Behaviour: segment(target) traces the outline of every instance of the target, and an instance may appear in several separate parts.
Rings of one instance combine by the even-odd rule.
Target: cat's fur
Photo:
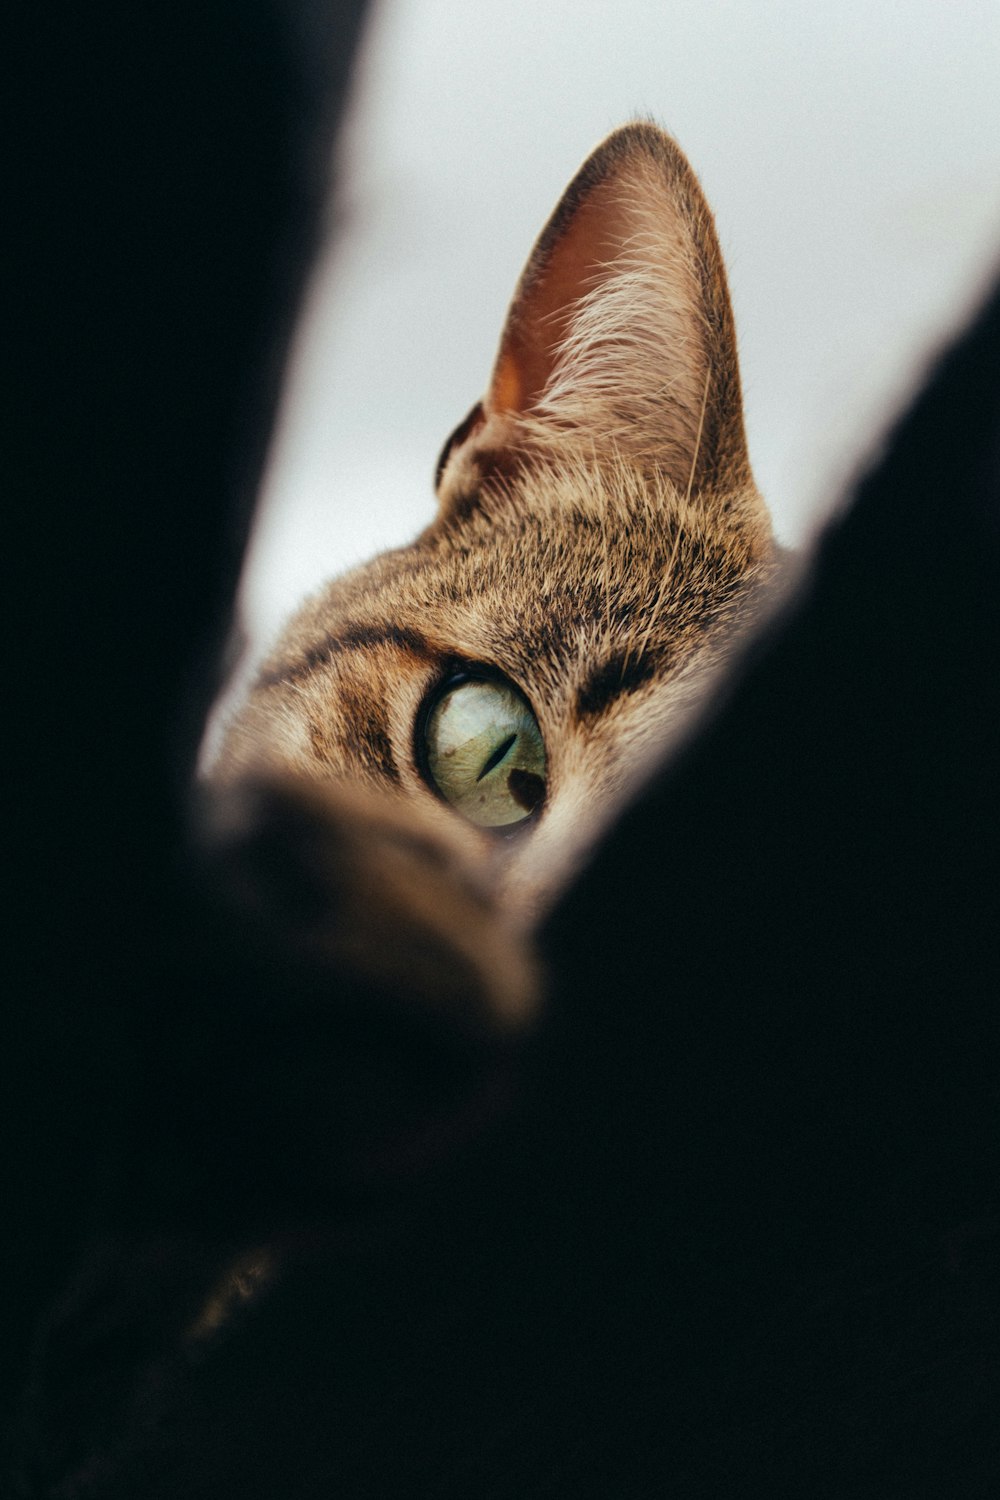
[[[297,614],[257,678],[249,703],[228,732],[219,773],[228,778],[262,771],[357,784],[407,799],[442,835],[475,839],[429,791],[414,753],[414,726],[428,693],[448,670],[465,663],[499,670],[527,695],[540,724],[548,758],[548,792],[541,816],[516,840],[477,836],[505,907],[537,916],[682,723],[774,567],[774,546],[765,507],[754,484],[746,450],[732,313],[716,232],[698,183],[675,142],[650,123],[615,131],[588,159],[566,191],[528,261],[509,313],[488,392],[449,440],[438,467],[438,517],[416,541],[331,584]]]

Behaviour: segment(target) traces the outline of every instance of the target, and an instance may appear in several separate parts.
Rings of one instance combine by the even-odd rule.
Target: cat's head
[[[675,143],[652,124],[634,124],[617,131],[593,153],[570,184],[533,250],[513,299],[487,393],[450,437],[438,465],[438,516],[416,541],[338,579],[302,608],[265,664],[223,747],[221,774],[267,771],[363,784],[406,799],[431,826],[472,829],[509,899],[525,911],[541,908],[681,723],[774,564],[771,528],[747,461],[731,306],[712,218],[693,173]]]

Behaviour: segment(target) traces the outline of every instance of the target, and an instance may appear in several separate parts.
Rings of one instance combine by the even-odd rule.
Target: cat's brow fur
[[[415,801],[430,824],[447,831],[459,821],[425,786],[414,751],[414,725],[425,696],[450,668],[468,663],[496,668],[522,689],[538,718],[548,758],[547,803],[535,826],[513,841],[475,834],[507,898],[524,912],[543,906],[686,716],[775,564],[770,525],[746,456],[735,340],[725,275],[710,212],[690,168],[674,143],[651,124],[620,129],[593,154],[570,185],[532,253],[512,303],[489,390],[447,446],[439,469],[437,518],[416,540],[335,581],[301,608],[264,664],[247,704],[228,732],[220,769],[227,778],[261,769],[362,783]]]

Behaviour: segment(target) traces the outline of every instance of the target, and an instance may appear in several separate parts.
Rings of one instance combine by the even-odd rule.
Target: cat
[[[334,581],[294,616],[230,725],[202,796],[201,848],[219,886],[230,893],[239,922],[279,931],[289,964],[315,962],[342,1011],[350,1013],[352,973],[365,1005],[443,1020],[453,1037],[498,1039],[525,1033],[544,1003],[545,981],[528,937],[593,844],[683,729],[765,600],[779,564],[769,519],[747,460],[732,310],[713,220],[692,170],[671,137],[648,122],[619,128],[591,154],[568,186],[530,256],[512,301],[487,393],[447,440],[436,470],[438,517],[414,542]],[[131,1326],[160,1330],[138,1369],[139,1390],[166,1378],[164,1361],[209,1362],[259,1303],[264,1316],[287,1271],[288,1245],[265,1216],[240,1246],[133,1249],[125,1261],[101,1245],[48,1337],[49,1381],[94,1316],[117,1337]],[[377,1104],[358,1142],[338,1141],[349,1179],[398,1175],[394,1155],[441,1157],[441,1147],[391,1102],[388,1128]],[[494,1063],[455,1110],[438,1062],[431,1065],[446,1104],[445,1158],[491,1116]],[[404,1030],[409,1070],[419,1066],[427,1044]],[[321,1068],[327,1089],[344,1070],[328,1055]]]
[[[564,847],[524,862],[525,904],[512,913],[516,843],[541,832],[564,789],[545,696],[475,638],[461,660],[469,676],[429,680],[430,693],[499,682],[525,756],[497,795],[524,828],[503,842],[430,793],[437,702],[414,687],[391,753],[419,733],[404,788],[354,754],[320,775],[294,716],[285,750],[240,749],[261,697],[232,733],[227,766],[203,795],[202,853],[178,859],[170,801],[152,751],[123,849],[96,838],[49,844],[72,871],[86,942],[53,953],[62,1008],[36,987],[49,1070],[26,1069],[20,1107],[38,1097],[71,1166],[41,1172],[56,1227],[83,1219],[91,1242],[69,1287],[20,1256],[17,1287],[48,1288],[49,1313],[33,1364],[13,1493],[50,1500],[176,1500],[323,1495],[581,1500],[647,1496],[993,1496],[1000,1465],[997,1316],[996,1097],[998,696],[990,691],[1000,639],[997,449],[1000,291],[887,442],[787,611],[752,641],[670,763],[647,772],[640,749],[625,771],[648,783],[586,855],[584,870],[559,894]],[[98,780],[94,833],[129,789],[103,732],[71,758],[61,716],[52,735],[75,802]],[[85,581],[111,609],[114,640],[149,642],[131,574],[103,558],[98,530]],[[190,619],[178,554],[159,546],[140,574],[158,632],[167,598]],[[162,750],[164,678],[143,662],[130,721]],[[77,567],[45,595],[70,644],[87,622]],[[485,406],[446,458],[493,474]],[[32,964],[49,963],[62,905],[48,898],[28,939]],[[31,812],[63,838],[69,798],[53,803],[47,762]],[[465,774],[465,790],[515,732],[507,722]],[[201,526],[213,486],[176,501]],[[740,599],[749,615],[763,595],[767,561]],[[712,421],[710,395],[699,402],[698,462]],[[92,722],[104,731],[100,674],[91,674]],[[101,1165],[91,1207],[72,1179]],[[111,493],[134,507],[132,463]],[[461,1030],[471,1008],[492,1040]],[[406,660],[408,641],[367,644]],[[160,662],[187,657],[195,627]],[[110,1110],[90,1078],[117,1084]],[[202,94],[224,107],[211,67]],[[554,901],[530,943],[523,928]],[[727,619],[712,651],[732,649]]]
[[[360,818],[386,819],[390,800],[479,863],[501,909],[514,921],[537,923],[583,857],[682,727],[765,595],[778,563],[770,522],[747,458],[732,310],[713,219],[692,170],[675,142],[652,123],[633,123],[615,131],[592,153],[567,188],[529,257],[508,313],[488,390],[447,441],[436,469],[438,516],[415,541],[335,581],[300,609],[265,662],[245,706],[228,729],[216,774],[218,781],[291,777],[377,792],[381,802],[363,801]],[[370,954],[406,953],[399,930],[372,935],[370,914],[356,912],[347,923]],[[526,1011],[509,993],[493,1009],[502,1024]],[[431,988],[452,988],[439,972]],[[343,912],[344,891],[328,903]]]

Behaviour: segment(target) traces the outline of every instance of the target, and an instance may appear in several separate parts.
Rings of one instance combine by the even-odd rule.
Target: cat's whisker
[[[681,538],[684,528],[683,521],[679,520],[672,550],[665,571],[661,577],[646,629],[637,655],[641,656],[649,649],[654,629],[663,608],[678,556]],[[712,373],[710,365],[706,371],[703,395],[684,499],[686,507],[690,501],[704,430],[704,424]]]
[[[665,570],[660,579],[654,601],[650,610],[648,622],[636,655],[639,660],[650,648],[654,629],[660,618],[672,578],[679,550],[683,528],[683,524],[679,519],[672,550]]]
[[[707,404],[712,372],[710,363],[706,370],[705,383],[698,424],[685,495],[685,504],[690,501],[691,494],[702,442]]]
[[[603,549],[603,569],[602,588],[604,607],[604,641],[605,649],[610,648],[612,636],[611,623],[611,565],[608,511],[603,508],[600,515],[600,521]]]

